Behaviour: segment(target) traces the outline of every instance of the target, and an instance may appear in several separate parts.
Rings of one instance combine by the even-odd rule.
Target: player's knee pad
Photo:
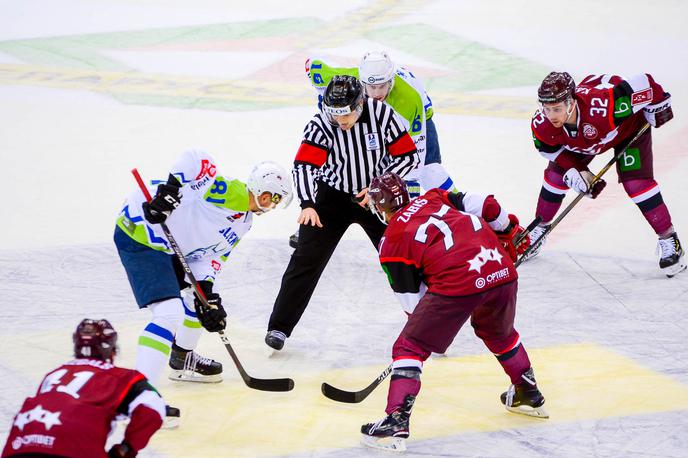
[[[151,321],[153,323],[175,334],[184,319],[184,307],[181,298],[171,298],[148,305],[148,308],[151,309],[153,315]]]
[[[659,188],[657,183],[654,179],[648,178],[643,179],[639,179],[625,180],[622,184],[628,196],[635,200],[642,197],[645,193],[651,194],[655,194],[659,192]]]
[[[421,362],[424,361],[430,356],[431,352],[424,349],[419,345],[412,341],[400,335],[395,342],[393,346],[392,353],[393,359],[406,357],[419,358]]]

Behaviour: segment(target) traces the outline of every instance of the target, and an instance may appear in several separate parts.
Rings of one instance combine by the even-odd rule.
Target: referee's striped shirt
[[[320,180],[338,190],[355,195],[369,185],[373,178],[389,171],[393,172],[403,177],[419,165],[419,158],[413,141],[394,111],[389,105],[366,97],[360,118],[347,132],[329,123],[324,113],[319,112],[309,121],[304,130],[304,137],[295,159],[292,173],[296,189],[302,208],[315,206],[317,192],[316,180]]]

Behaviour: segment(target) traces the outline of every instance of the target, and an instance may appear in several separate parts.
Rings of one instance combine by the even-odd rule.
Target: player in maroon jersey
[[[551,72],[544,80],[538,90],[538,97],[542,107],[535,113],[531,124],[535,146],[544,157],[550,161],[544,173],[544,179],[535,214],[543,219],[541,225],[530,233],[532,242],[543,233],[558,211],[568,189],[571,188],[595,199],[607,183],[601,180],[591,187],[592,174],[587,167],[595,156],[613,148],[616,153],[623,150],[646,123],[657,129],[673,118],[670,95],[648,74],[639,74],[627,79],[614,75],[590,75],[577,86],[567,72]],[[653,175],[653,159],[651,129],[649,129],[621,156],[616,165],[618,179],[628,195],[638,207],[659,238],[657,250],[660,256],[659,267],[669,278],[685,269],[684,253],[671,221],[671,217]],[[530,255],[535,256],[541,247],[541,242]]]
[[[165,413],[165,404],[160,396],[141,373],[135,370],[120,368],[113,365],[113,360],[117,350],[117,334],[108,321],[84,319],[73,334],[75,359],[57,368],[45,376],[35,395],[26,399],[13,423],[1,457],[59,457],[80,458],[89,457],[132,458],[147,445],[152,435],[161,427]],[[129,417],[130,421],[126,429],[123,442],[115,445],[106,454],[105,443],[118,416]]]
[[[409,315],[408,321],[393,346],[393,368],[386,409],[387,416],[380,421],[362,426],[363,444],[390,450],[403,450],[409,433],[409,418],[413,404],[421,386],[420,378],[423,363],[432,352],[444,353],[469,317],[476,334],[496,357],[513,384],[500,398],[509,411],[545,418],[544,398],[538,389],[528,356],[514,327],[517,287],[517,273],[512,260],[516,258],[516,251],[523,251],[528,244],[514,248],[513,241],[523,231],[514,215],[508,215],[493,197],[462,193],[454,194],[436,188],[410,202],[404,181],[394,173],[386,173],[370,182],[369,195],[375,209],[388,225],[379,246],[380,263],[387,274],[392,288]]]

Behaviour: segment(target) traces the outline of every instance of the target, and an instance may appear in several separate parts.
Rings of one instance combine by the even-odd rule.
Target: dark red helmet
[[[393,213],[408,203],[410,200],[405,181],[396,174],[392,172],[388,172],[376,177],[372,180],[368,190],[368,195],[372,206],[378,206],[387,213]]]
[[[565,101],[572,97],[575,89],[575,82],[568,72],[551,72],[542,82],[538,90],[538,99],[540,103],[557,103]]]
[[[112,362],[117,349],[117,333],[109,322],[104,319],[97,320],[89,319],[83,319],[76,329],[73,335],[74,349],[74,355],[78,358],[89,358],[102,360]]]

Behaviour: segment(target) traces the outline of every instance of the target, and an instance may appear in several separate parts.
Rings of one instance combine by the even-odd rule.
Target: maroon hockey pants
[[[469,318],[476,334],[496,357],[513,384],[519,383],[521,375],[530,368],[530,362],[526,351],[520,343],[519,335],[513,326],[515,314],[517,293],[517,280],[481,293],[469,296],[453,297],[426,293],[410,316],[393,347],[393,371],[388,396],[387,413],[390,413],[402,405],[404,398],[410,394],[415,396],[420,390],[420,371],[422,364],[432,352],[443,354]]]

